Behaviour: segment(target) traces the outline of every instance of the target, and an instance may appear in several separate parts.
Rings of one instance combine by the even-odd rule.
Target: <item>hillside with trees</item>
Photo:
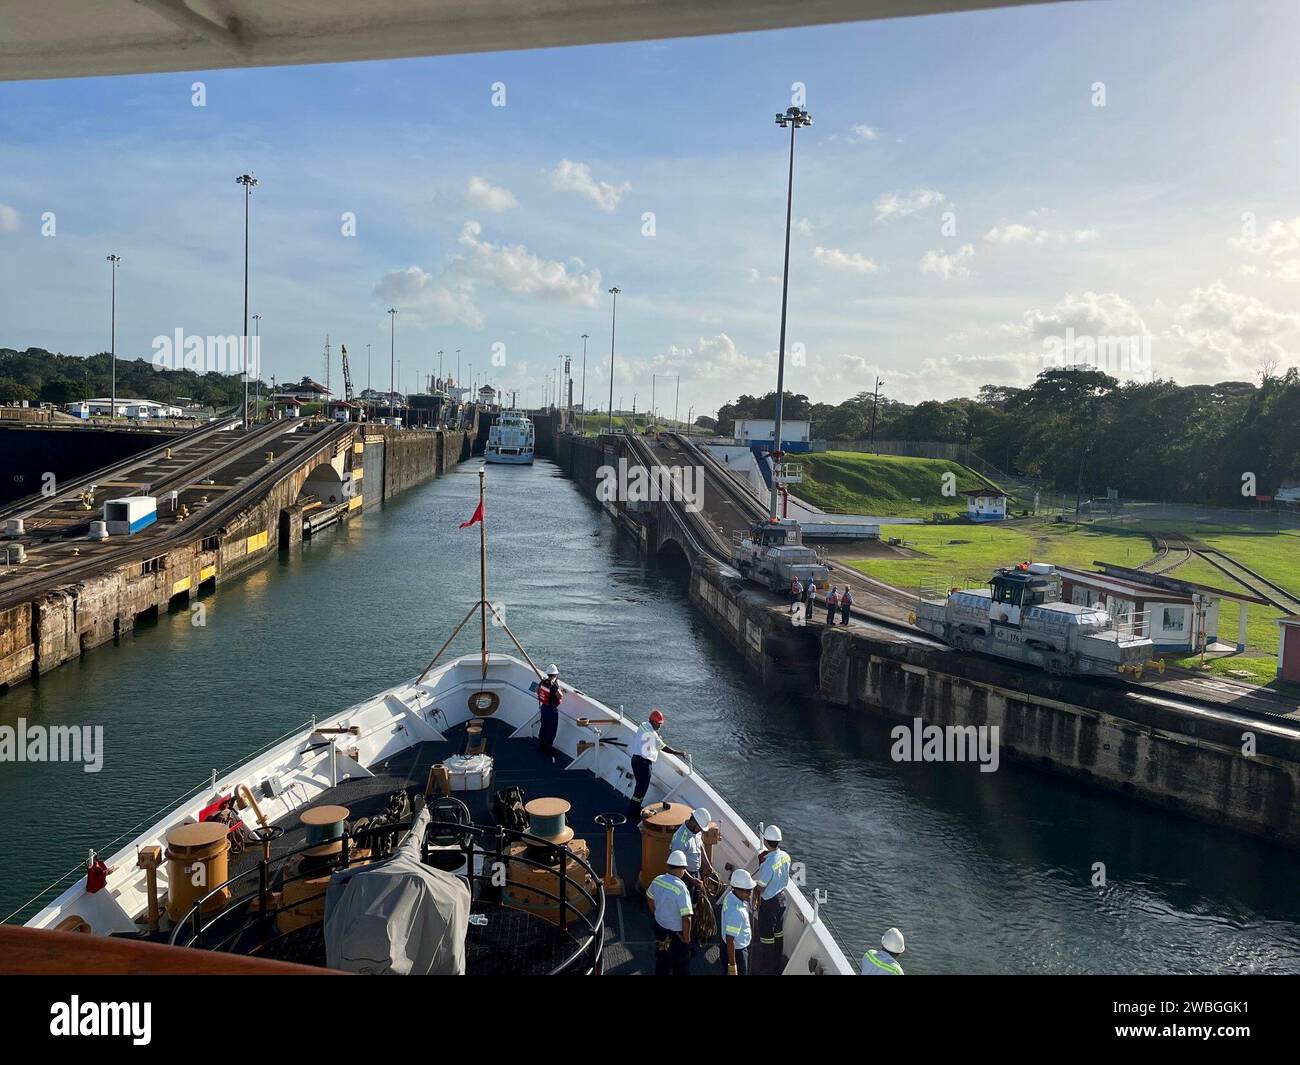
[[[1244,476],[1254,474],[1258,494],[1271,495],[1280,485],[1300,480],[1300,373],[1292,367],[1281,375],[1265,370],[1259,384],[1238,381],[1181,386],[1172,381],[1122,384],[1099,370],[1053,369],[1045,371],[1027,388],[985,385],[975,397],[907,404],[881,396],[876,414],[875,439],[896,441],[933,441],[966,445],[986,461],[1012,475],[1036,478],[1059,490],[1097,496],[1114,487],[1124,497],[1241,506]],[[872,434],[873,394],[865,391],[839,404],[811,403],[806,395],[785,394],[784,417],[810,420],[814,440],[867,440]],[[759,397],[743,395],[718,412],[720,431],[729,432],[735,418],[773,418],[775,393]]]
[[[0,347],[0,403],[17,401],[44,402],[60,405],[84,399],[109,396],[112,385],[112,361],[108,352],[85,357],[53,353],[36,347],[21,351]],[[116,369],[116,390],[118,397],[173,402],[179,397],[189,397],[197,405],[221,408],[242,402],[244,386],[239,374],[160,369],[144,358],[129,360],[118,357]]]

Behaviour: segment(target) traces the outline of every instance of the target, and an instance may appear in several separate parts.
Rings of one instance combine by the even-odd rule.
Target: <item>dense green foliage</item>
[[[112,385],[112,368],[110,356],[107,352],[85,357],[56,354],[35,347],[22,352],[0,347],[0,403],[16,400],[41,401],[59,405],[84,399],[108,396]],[[160,369],[144,358],[126,360],[118,357],[116,369],[116,388],[118,397],[173,402],[179,397],[188,397],[200,405],[221,408],[242,402],[244,385],[239,374]]]
[[[1243,496],[1243,477],[1253,473],[1258,494],[1272,494],[1280,485],[1300,478],[1300,373],[1293,367],[1281,376],[1264,373],[1259,385],[1243,382],[1182,386],[1170,381],[1124,384],[1097,370],[1051,369],[1025,389],[985,385],[976,397],[924,402],[911,406],[880,396],[875,435],[878,440],[936,441],[966,445],[987,461],[1013,475],[1039,478],[1058,489],[1096,496],[1113,487],[1126,497],[1227,505],[1249,503]],[[794,419],[810,418],[815,440],[864,440],[871,435],[873,396],[867,391],[837,405],[810,403],[806,396],[786,393],[783,416]],[[760,397],[745,395],[719,410],[718,421],[727,432],[736,418],[770,418],[774,415],[775,393]]]

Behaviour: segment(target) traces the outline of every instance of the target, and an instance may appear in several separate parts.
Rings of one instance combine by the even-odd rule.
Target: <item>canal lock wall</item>
[[[795,626],[786,608],[727,568],[707,559],[691,558],[689,598],[770,690],[816,694],[827,703],[896,723],[947,726],[997,726],[1000,757],[1189,816],[1300,849],[1300,729],[1290,723],[1234,714],[1229,707],[1182,706],[1117,681],[1086,682],[898,639],[860,627]],[[616,462],[615,444],[559,436],[555,460],[586,497],[594,500],[598,467]],[[656,538],[642,533],[642,550],[654,550]]]
[[[171,545],[157,554],[118,563],[0,611],[0,691],[68,663],[89,650],[131,633],[138,621],[157,616],[160,611],[187,608],[192,599],[264,562],[276,551],[301,544],[305,510],[299,499],[303,489],[341,492],[345,479],[351,477],[355,492],[349,498],[349,510],[362,510],[456,467],[465,445],[465,433],[458,431],[401,431],[387,426],[368,426],[310,455],[272,483],[258,490],[248,503],[218,528]],[[173,519],[160,512],[159,523]]]

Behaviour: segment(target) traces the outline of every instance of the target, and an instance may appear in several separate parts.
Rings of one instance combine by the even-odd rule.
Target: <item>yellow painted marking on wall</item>
[[[264,531],[247,538],[246,545],[246,553],[250,554],[258,550],[265,549],[268,543],[269,533]]]
[[[189,576],[173,583],[171,593],[174,596],[190,590],[192,586],[192,580]]]
[[[362,506],[363,502],[363,497],[359,496],[353,496],[349,501],[348,507],[349,511]]]
[[[364,475],[364,468],[356,468],[356,469],[349,471],[354,481],[359,481],[363,479]]]
[[[216,575],[216,565],[210,565],[204,567],[201,569],[199,579],[201,583],[210,579]]]
[[[358,440],[354,442],[354,453],[359,454],[363,452],[364,448],[364,441]]]

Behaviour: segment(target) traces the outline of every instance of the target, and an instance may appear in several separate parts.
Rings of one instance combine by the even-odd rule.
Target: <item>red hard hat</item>
[[[663,713],[657,709],[650,711],[649,720],[653,725],[662,725],[665,719]]]

